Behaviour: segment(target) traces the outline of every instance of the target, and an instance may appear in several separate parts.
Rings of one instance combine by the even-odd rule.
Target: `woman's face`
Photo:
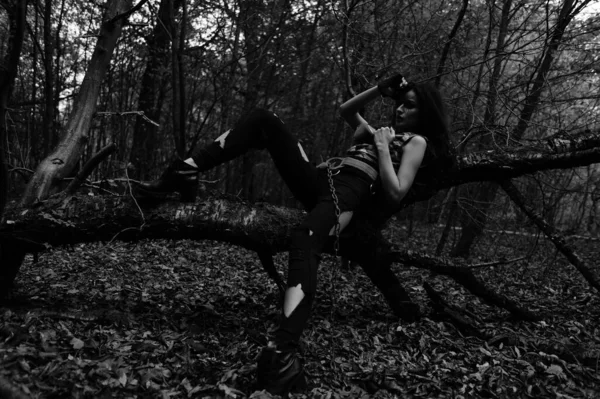
[[[419,113],[419,104],[414,90],[410,90],[405,95],[403,99],[396,103],[395,114],[395,124],[394,129],[398,132],[417,132]]]

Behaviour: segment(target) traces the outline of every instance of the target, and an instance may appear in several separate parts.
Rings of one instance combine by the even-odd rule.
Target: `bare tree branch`
[[[112,18],[108,21],[108,24],[113,24],[119,20],[128,18],[131,15],[140,9],[144,4],[148,2],[148,0],[142,0],[139,2],[127,11],[117,15]]]

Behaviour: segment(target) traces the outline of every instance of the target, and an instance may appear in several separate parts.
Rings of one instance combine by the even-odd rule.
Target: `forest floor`
[[[34,398],[257,398],[270,396],[254,391],[255,360],[279,314],[279,297],[275,284],[269,280],[254,253],[222,243],[156,240],[131,243],[88,244],[65,248],[55,248],[34,258],[28,255],[17,279],[17,285],[10,299],[0,307],[0,378]],[[302,354],[309,379],[309,391],[294,398],[497,398],[520,397],[543,398],[600,398],[600,296],[590,288],[578,272],[559,255],[551,245],[540,242],[536,257],[518,262],[473,270],[491,286],[543,317],[541,322],[514,321],[506,311],[484,304],[450,279],[399,265],[393,267],[426,315],[414,324],[397,320],[361,270],[341,271],[335,259],[327,255],[322,262],[320,288],[310,325],[303,337]],[[485,336],[469,336],[436,315],[422,286],[426,280],[450,302],[474,314]],[[523,240],[516,235],[503,241],[490,237],[498,255],[510,258],[522,250]],[[436,244],[425,245],[427,232],[415,232],[401,240],[410,248],[432,253]],[[597,264],[600,246],[582,242],[576,246],[591,264]],[[277,266],[283,271],[287,255],[277,255]]]

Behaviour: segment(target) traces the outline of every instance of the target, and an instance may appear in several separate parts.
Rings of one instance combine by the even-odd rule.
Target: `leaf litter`
[[[275,284],[267,276],[254,252],[214,241],[155,240],[132,243],[116,242],[107,246],[97,243],[58,248],[39,255],[37,263],[29,255],[20,272],[14,293],[0,309],[0,377],[34,398],[270,398],[267,393],[254,390],[255,360],[278,318],[280,297]],[[320,287],[310,324],[303,337],[301,351],[310,383],[307,393],[291,395],[296,398],[436,398],[507,397],[592,398],[600,396],[600,361],[582,363],[575,350],[600,354],[600,298],[570,266],[557,260],[550,265],[533,262],[478,270],[478,276],[500,292],[519,300],[522,305],[543,315],[543,322],[514,321],[507,312],[484,304],[448,279],[398,265],[393,268],[428,316],[412,324],[397,320],[361,270],[341,271],[335,258],[325,255],[322,263]],[[453,324],[435,316],[422,285],[427,280],[449,301],[476,315],[491,340],[462,334]],[[285,272],[286,254],[275,256],[281,274]],[[417,237],[407,245],[416,245],[424,239]]]

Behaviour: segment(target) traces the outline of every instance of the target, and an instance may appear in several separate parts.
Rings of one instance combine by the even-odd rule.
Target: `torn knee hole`
[[[304,291],[302,289],[302,284],[297,284],[299,285],[289,287],[286,291],[285,294],[283,309],[285,317],[289,317],[303,299],[304,299],[305,295]]]

